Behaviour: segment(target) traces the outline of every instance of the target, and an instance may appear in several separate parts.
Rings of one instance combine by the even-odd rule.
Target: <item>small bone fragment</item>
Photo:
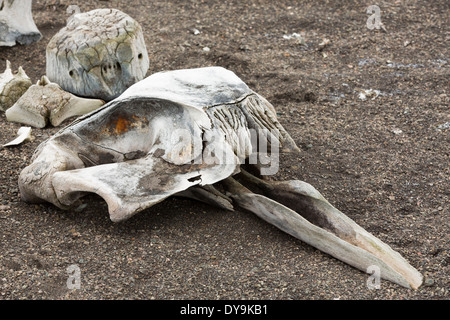
[[[31,139],[31,127],[20,127],[17,133],[18,136],[15,139],[8,143],[3,145],[3,147],[15,146],[20,144],[23,143],[23,142]]]

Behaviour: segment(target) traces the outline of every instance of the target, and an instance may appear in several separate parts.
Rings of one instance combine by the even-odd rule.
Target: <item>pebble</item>
[[[76,212],[80,212],[84,210],[88,205],[89,204],[85,203],[80,205],[75,209]]]
[[[434,280],[429,278],[427,280],[426,278],[423,284],[425,287],[430,287],[434,285]]]
[[[445,122],[447,123],[442,124],[437,127],[438,130],[444,130],[450,128],[450,122]]]

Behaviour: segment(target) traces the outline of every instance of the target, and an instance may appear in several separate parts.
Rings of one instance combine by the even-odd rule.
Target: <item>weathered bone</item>
[[[22,127],[18,129],[17,136],[16,138],[0,147],[6,147],[15,146],[19,145],[25,141],[32,139],[31,130],[32,132],[31,127]]]
[[[219,191],[212,185],[206,185],[202,186],[195,186],[188,189],[184,191],[177,193],[176,196],[180,197],[184,197],[197,200],[217,207],[223,209],[230,211],[234,211],[233,203],[231,198],[225,195]]]
[[[28,45],[38,41],[42,36],[36,26],[32,16],[32,0],[0,0],[0,46],[13,46],[17,44]]]
[[[71,117],[83,115],[92,111],[102,106],[105,102],[99,99],[95,99],[81,98],[74,95],[61,89],[61,87],[55,83],[51,83],[45,75],[36,84],[31,86],[18,100],[13,106],[6,111],[6,116],[8,121],[21,123],[40,128],[44,128],[49,121],[53,126],[58,126],[65,120]]]
[[[239,172],[244,159],[251,160],[256,150],[259,155],[266,151],[258,143],[272,141],[270,153],[275,153],[277,144],[283,149],[296,149],[295,143],[277,120],[273,106],[265,99],[251,90],[233,72],[217,67],[157,73],[132,86],[118,98],[99,109],[79,119],[42,144],[35,153],[32,164],[22,171],[19,178],[19,186],[23,200],[31,202],[48,201],[63,209],[76,205],[80,198],[87,193],[95,193],[104,198],[108,205],[110,217],[113,221],[122,221],[172,195],[189,196],[227,209],[231,208],[230,196],[241,208],[249,210],[288,233],[347,263],[364,271],[371,265],[377,265],[381,270],[381,276],[406,287],[417,288],[422,282],[422,276],[390,247],[368,233],[326,201],[316,189],[301,181],[268,183],[243,173],[244,179],[272,198],[251,192],[231,178]],[[219,182],[228,190],[229,195],[221,195],[218,190],[210,185]],[[252,138],[251,129],[262,133],[256,143]]]
[[[11,64],[7,59],[6,64],[6,68],[4,73],[0,74],[0,110],[4,111],[11,107],[28,89],[32,84],[30,78],[26,74],[22,67],[19,67],[17,73],[13,74],[11,68]]]
[[[59,84],[63,89],[79,96],[98,98],[108,101],[120,95],[123,91],[136,82],[144,78],[149,68],[149,60],[141,27],[136,21],[126,14],[116,9],[98,9],[83,13],[76,13],[69,18],[67,26],[62,29],[49,41],[46,52],[46,74],[50,80]]]
[[[269,198],[252,192],[230,177],[224,181],[232,197],[240,207],[250,211],[289,234],[340,260],[365,272],[372,266],[379,266],[381,277],[405,287],[417,289],[422,283],[422,275],[407,262],[400,254],[365,230],[333,206],[311,185],[299,180],[271,182],[261,180],[243,171],[244,180],[257,187]]]

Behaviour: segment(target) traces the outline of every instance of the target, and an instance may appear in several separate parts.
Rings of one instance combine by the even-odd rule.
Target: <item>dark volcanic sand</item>
[[[303,151],[298,155],[284,155],[280,171],[273,179],[299,179],[311,183],[333,204],[362,226],[398,251],[426,277],[426,285],[415,291],[382,280],[380,290],[369,290],[366,283],[369,276],[287,235],[248,212],[226,212],[186,199],[169,199],[122,223],[114,224],[109,219],[106,206],[100,198],[92,196],[85,199],[87,207],[82,210],[62,211],[49,204],[31,205],[20,201],[17,184],[18,174],[27,165],[35,148],[59,128],[33,129],[34,140],[17,147],[0,150],[0,299],[416,299],[449,299],[449,153],[450,149],[449,74],[449,1],[393,1],[380,3],[381,19],[386,31],[368,29],[366,8],[372,2],[342,1],[238,1],[212,1],[33,1],[34,19],[43,36],[41,42],[25,47],[0,48],[0,63],[10,60],[15,70],[21,65],[34,83],[45,73],[45,47],[52,36],[66,24],[68,4],[78,4],[83,11],[105,7],[120,9],[135,18],[143,27],[151,63],[149,74],[164,70],[216,65],[231,69],[253,89],[267,98],[277,109],[279,119]],[[3,112],[0,117],[0,145],[14,139],[20,124],[7,122]],[[67,289],[67,267],[74,264],[81,270],[81,289]],[[371,89],[380,93],[361,101],[359,92]],[[303,34],[304,43],[282,37],[294,33]],[[325,38],[331,41],[324,47],[319,45]]]

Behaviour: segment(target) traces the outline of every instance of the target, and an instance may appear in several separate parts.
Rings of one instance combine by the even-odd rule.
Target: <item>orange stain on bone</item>
[[[123,117],[119,116],[117,120],[114,121],[115,127],[115,134],[119,135],[127,132],[131,123],[129,120]]]

